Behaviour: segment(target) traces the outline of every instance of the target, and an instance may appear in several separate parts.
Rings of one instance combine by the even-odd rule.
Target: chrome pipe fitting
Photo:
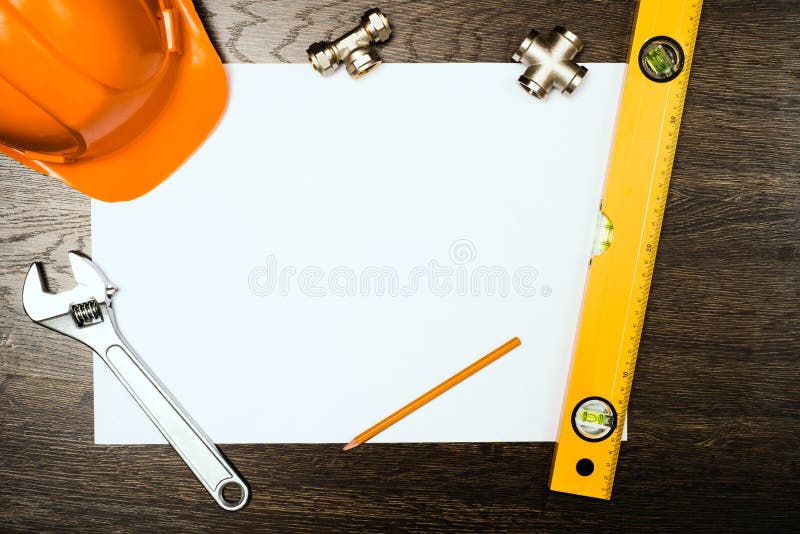
[[[578,36],[561,26],[556,26],[552,32],[546,35],[540,35],[534,29],[529,33],[512,57],[515,62],[523,63],[527,68],[518,81],[521,87],[527,92],[536,98],[543,99],[550,91],[554,87],[565,93],[571,94],[580,83],[588,71],[585,67],[578,65],[574,60],[575,56],[583,50],[585,44]]]
[[[363,16],[359,25],[355,28],[333,42],[324,41],[316,42],[307,49],[309,61],[315,70],[324,76],[333,72],[338,68],[340,63],[344,63],[348,74],[355,79],[362,76],[380,64],[381,58],[374,49],[373,45],[387,41],[393,33],[387,17],[376,7],[367,11]]]

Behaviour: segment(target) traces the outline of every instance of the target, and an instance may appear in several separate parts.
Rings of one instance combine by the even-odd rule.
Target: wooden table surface
[[[33,259],[45,262],[56,287],[68,280],[67,250],[91,252],[89,200],[60,183],[0,157],[0,530],[80,530],[271,531],[502,530],[745,531],[797,529],[800,514],[798,406],[800,299],[800,71],[798,67],[800,1],[776,1],[706,0],[631,403],[630,440],[624,444],[611,503],[548,492],[547,483],[553,443],[372,445],[352,454],[340,454],[338,445],[227,445],[221,447],[249,481],[254,495],[247,509],[235,514],[219,511],[168,446],[94,446],[91,359],[85,348],[34,324],[24,315],[20,300],[25,269]],[[633,1],[432,1],[387,1],[380,6],[391,18],[396,34],[380,52],[388,62],[505,62],[530,28],[547,29],[560,22],[586,39],[583,62],[624,61],[635,7]],[[369,5],[353,1],[276,1],[202,0],[197,5],[224,62],[305,62],[304,50],[308,43],[348,28]]]

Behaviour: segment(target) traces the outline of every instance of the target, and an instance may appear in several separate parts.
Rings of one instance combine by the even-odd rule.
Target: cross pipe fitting
[[[562,93],[571,94],[580,83],[588,70],[573,61],[576,55],[581,52],[584,47],[584,43],[578,36],[561,26],[556,26],[552,32],[546,35],[540,35],[534,29],[529,33],[512,57],[515,62],[519,62],[528,67],[518,80],[523,89],[536,98],[543,99],[550,91],[554,87],[561,89]]]
[[[316,71],[323,75],[327,75],[335,71],[341,62],[345,64],[348,74],[355,79],[362,76],[380,64],[382,60],[371,45],[384,42],[392,35],[392,29],[386,16],[376,7],[367,11],[363,16],[359,25],[354,29],[332,42],[322,41],[312,44],[307,50],[310,63]]]

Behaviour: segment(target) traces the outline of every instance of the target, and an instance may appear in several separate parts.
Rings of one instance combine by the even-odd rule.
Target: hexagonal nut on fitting
[[[338,60],[335,56],[329,42],[322,42],[312,44],[307,50],[309,62],[316,71],[323,75],[330,74],[338,68]]]
[[[372,45],[384,42],[390,38],[392,31],[388,18],[375,8],[367,11],[362,17],[359,25],[334,41],[329,42],[323,41],[312,44],[307,50],[309,61],[316,71],[325,75],[337,69],[340,63],[344,62],[348,73],[355,78],[362,76],[381,63],[381,59]]]
[[[379,65],[382,61],[376,52],[371,49],[357,49],[349,56],[345,60],[346,69],[349,75],[354,78],[358,78],[366,74],[371,70]]]
[[[362,24],[372,38],[373,42],[380,43],[387,41],[391,37],[392,31],[388,18],[377,8],[369,9],[362,18]]]
[[[563,27],[557,26],[553,31],[546,35],[540,35],[534,29],[529,33],[512,56],[513,60],[521,63],[527,67],[524,73],[518,78],[518,83],[525,91],[539,99],[543,99],[554,87],[568,94],[572,93],[582,81],[588,70],[574,61],[575,56],[583,50],[584,43],[578,36]]]

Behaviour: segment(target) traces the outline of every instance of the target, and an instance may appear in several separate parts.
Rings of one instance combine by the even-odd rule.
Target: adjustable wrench
[[[57,294],[46,292],[39,263],[32,263],[25,279],[22,298],[25,312],[35,322],[84,343],[100,356],[220,506],[225,510],[234,511],[243,508],[249,497],[249,489],[233,467],[127,344],[118,331],[112,307],[112,296],[116,290],[92,261],[76,253],[70,251],[69,258],[76,284],[73,289]],[[237,487],[241,496],[231,501],[223,495],[223,489],[232,490]]]

